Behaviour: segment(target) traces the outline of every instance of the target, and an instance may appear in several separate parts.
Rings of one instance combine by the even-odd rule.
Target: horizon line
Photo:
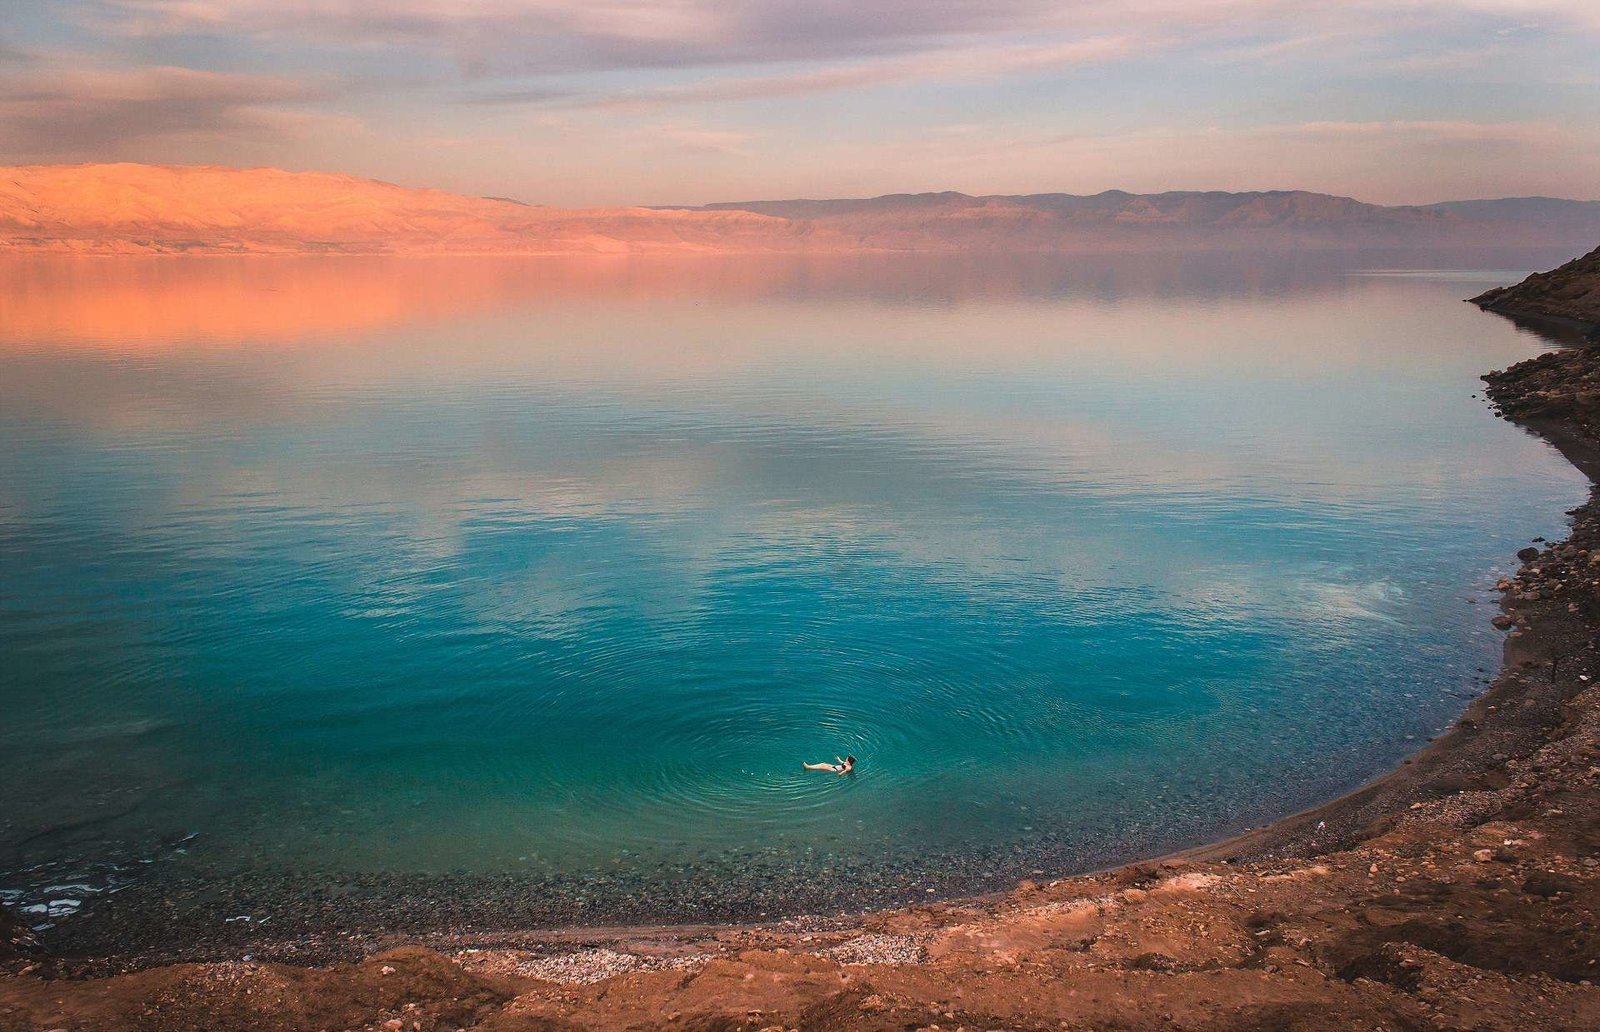
[[[529,206],[579,211],[622,207],[650,210],[692,210],[748,204],[815,203],[886,200],[891,198],[958,197],[977,200],[1053,197],[1091,198],[1114,194],[1132,197],[1156,197],[1178,195],[1303,195],[1333,198],[1388,209],[1428,208],[1442,205],[1514,201],[1548,201],[1577,204],[1600,204],[1600,198],[1561,197],[1547,194],[1516,194],[1496,196],[1457,197],[1419,203],[1393,204],[1365,200],[1356,195],[1293,187],[1258,189],[1174,188],[1151,191],[1132,191],[1115,187],[1084,193],[1056,190],[1009,193],[989,192],[975,193],[957,189],[901,190],[871,195],[759,197],[692,203],[651,203],[560,205],[510,196],[468,193],[432,185],[414,185],[348,171],[323,168],[291,168],[278,165],[231,165],[218,163],[150,162],[115,160],[0,165],[0,174],[24,170],[131,168],[188,171],[267,172],[293,176],[318,176],[354,180],[403,190],[435,192]]]

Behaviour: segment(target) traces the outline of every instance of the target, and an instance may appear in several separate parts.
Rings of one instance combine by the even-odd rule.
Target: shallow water
[[[0,288],[0,896],[52,924],[101,893],[151,874],[195,880],[434,875],[582,883],[599,917],[622,884],[662,920],[695,917],[695,901],[671,885],[725,871],[772,907],[825,905],[845,879],[895,898],[1085,868],[1212,838],[1328,798],[1377,774],[1450,722],[1499,660],[1487,590],[1529,536],[1558,534],[1584,483],[1551,449],[1484,410],[1476,377],[1545,345],[1458,300],[1568,255],[1396,255],[658,260],[11,260]],[[859,756],[850,778],[801,771],[801,761]]]

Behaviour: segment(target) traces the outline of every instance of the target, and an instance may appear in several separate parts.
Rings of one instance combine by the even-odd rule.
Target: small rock
[[[1525,894],[1549,898],[1565,892],[1571,892],[1580,887],[1580,883],[1570,877],[1550,872],[1535,872],[1525,879],[1522,890]]]

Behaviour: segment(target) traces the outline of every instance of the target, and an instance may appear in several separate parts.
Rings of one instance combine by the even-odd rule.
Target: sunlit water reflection
[[[0,885],[44,925],[149,872],[196,881],[272,874],[511,876],[585,885],[586,915],[603,919],[620,888],[650,895],[647,917],[690,918],[699,904],[671,886],[711,870],[763,907],[808,907],[995,885],[1035,870],[1066,872],[1210,838],[1329,797],[1382,771],[1452,719],[1498,660],[1489,607],[1472,604],[1530,535],[1558,533],[1582,479],[1545,445],[1486,413],[1475,378],[1542,345],[1458,299],[1566,256],[1385,256],[628,261],[370,260],[11,261],[0,289]],[[805,773],[800,762],[858,755],[854,777]]]

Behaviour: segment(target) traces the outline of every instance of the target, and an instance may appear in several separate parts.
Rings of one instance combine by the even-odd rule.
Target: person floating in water
[[[836,763],[804,763],[803,767],[808,770],[818,770],[829,771],[841,775],[852,773],[857,760],[853,755],[842,758],[835,756]]]

